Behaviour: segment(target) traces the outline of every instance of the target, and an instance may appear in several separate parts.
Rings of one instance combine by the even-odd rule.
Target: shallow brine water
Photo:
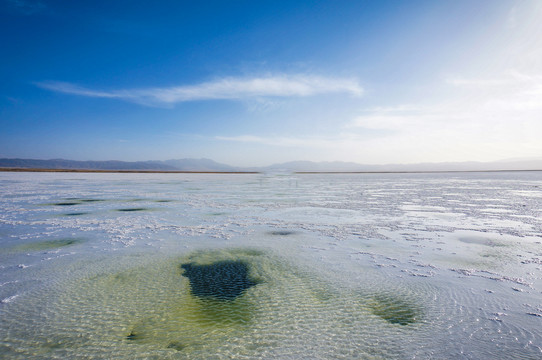
[[[11,359],[123,358],[132,359],[274,359],[542,359],[542,172],[503,173],[271,175],[0,173],[0,357]]]

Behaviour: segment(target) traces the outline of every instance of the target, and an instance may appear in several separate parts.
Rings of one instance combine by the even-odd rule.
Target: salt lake
[[[10,359],[373,359],[542,359],[542,172],[448,173],[418,174],[115,174],[79,173],[5,173],[0,174],[0,357]]]

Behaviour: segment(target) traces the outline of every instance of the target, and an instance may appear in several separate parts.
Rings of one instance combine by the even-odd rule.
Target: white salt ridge
[[[18,297],[20,296],[18,295],[14,295],[9,297],[8,297],[1,300],[0,299],[0,303],[5,304],[11,303],[12,302]]]

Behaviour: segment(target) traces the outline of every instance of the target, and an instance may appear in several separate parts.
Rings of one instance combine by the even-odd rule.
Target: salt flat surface
[[[268,358],[293,359],[542,359],[542,172],[512,172],[504,173],[282,175],[15,173],[0,173],[0,357],[12,359],[165,358],[177,359]],[[247,280],[235,273],[231,278],[251,285],[229,297],[206,298],[193,291],[184,269],[213,269],[209,279],[229,278],[228,272],[216,274],[225,263],[227,271],[248,270]]]

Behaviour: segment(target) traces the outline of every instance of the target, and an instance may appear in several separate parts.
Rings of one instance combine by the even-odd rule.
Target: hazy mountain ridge
[[[228,165],[218,163],[208,159],[184,159],[161,161],[141,161],[131,162],[111,160],[107,161],[82,161],[59,159],[42,160],[32,159],[9,159],[5,158],[0,160],[0,168],[24,168],[47,169],[92,170],[120,170],[175,171],[235,171],[236,169]]]
[[[492,162],[450,162],[434,163],[400,164],[368,165],[347,162],[320,162],[298,161],[276,164],[262,169],[266,171],[289,171],[312,172],[414,172],[437,171],[485,171],[508,170],[542,170],[542,158],[537,159],[521,160],[503,160]]]
[[[203,158],[199,159],[174,159],[162,161],[141,161],[131,162],[111,160],[107,161],[82,161],[59,159],[42,160],[34,159],[12,159],[2,158],[0,162],[0,168],[19,168],[85,170],[127,170],[156,171],[200,171],[219,172],[242,171],[275,172],[413,172],[436,171],[480,171],[503,170],[542,170],[542,158],[530,159],[511,159],[492,162],[454,162],[405,164],[366,165],[349,162],[327,162],[295,161],[271,165],[264,167],[236,167]]]
[[[112,160],[106,161],[81,161],[61,159],[51,159],[47,160],[33,159],[5,159],[0,159],[0,167],[9,168],[24,168],[47,169],[71,169],[98,170],[158,170],[165,171],[170,170],[175,170],[175,168],[169,165],[151,162],[150,161],[130,162]]]
[[[242,171],[242,169],[225,164],[219,163],[213,160],[204,158],[198,159],[186,158],[184,159],[174,159],[162,161],[156,161],[156,163],[163,164],[174,168],[179,171]]]

